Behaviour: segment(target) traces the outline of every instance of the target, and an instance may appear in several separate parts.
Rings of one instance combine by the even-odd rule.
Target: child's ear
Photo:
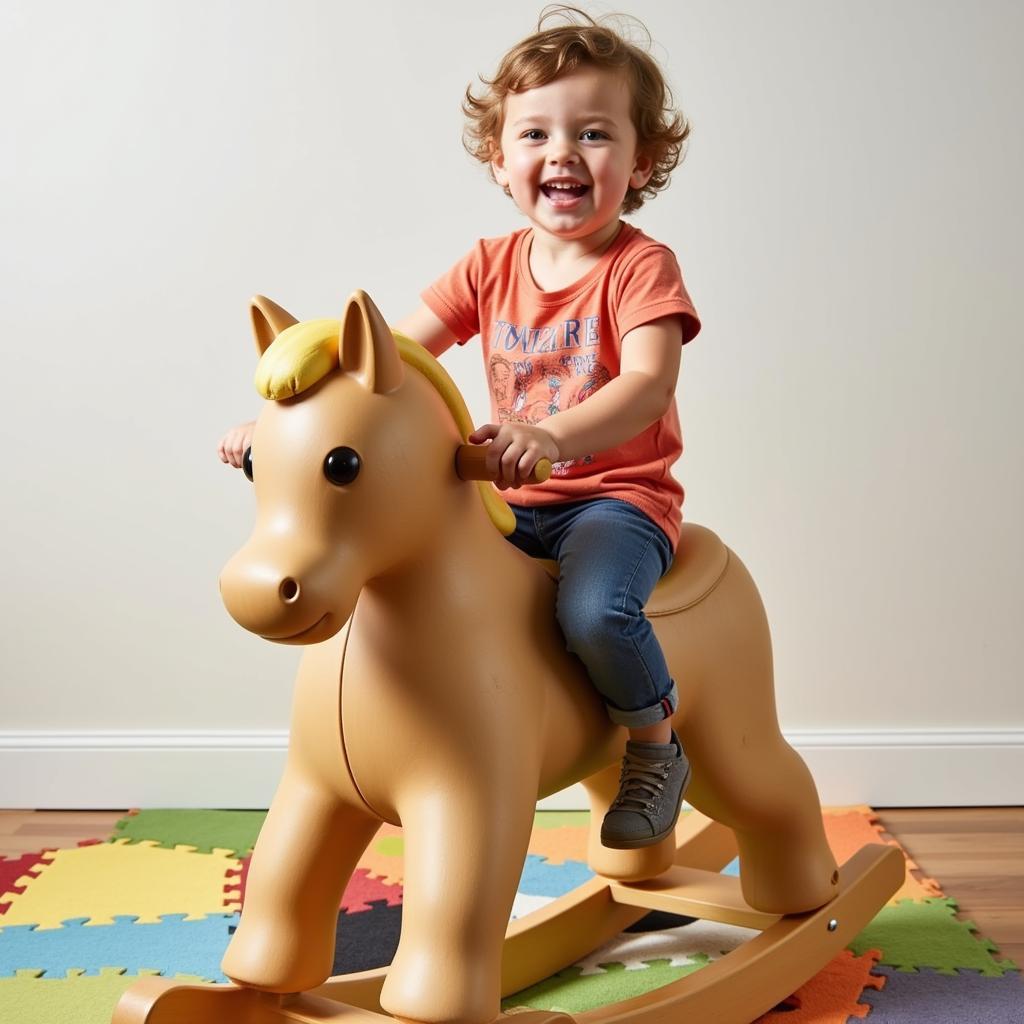
[[[654,165],[653,161],[649,155],[645,153],[638,153],[636,157],[633,170],[629,180],[630,187],[634,189],[639,189],[646,185],[653,173]]]
[[[497,141],[492,140],[490,147],[491,151],[491,155],[490,164],[495,181],[505,189],[508,185],[508,178],[505,167],[504,156]]]

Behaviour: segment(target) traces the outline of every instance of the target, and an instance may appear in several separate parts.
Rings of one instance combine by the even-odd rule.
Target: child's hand
[[[220,459],[236,468],[241,468],[245,451],[250,447],[255,425],[255,420],[230,429],[219,442],[218,451]]]
[[[546,458],[553,463],[559,460],[558,447],[551,435],[539,426],[521,423],[507,423],[502,425],[486,424],[469,435],[468,440],[470,444],[481,444],[491,438],[486,461],[487,468],[493,475],[496,486],[501,490],[520,487],[529,477],[540,460]]]

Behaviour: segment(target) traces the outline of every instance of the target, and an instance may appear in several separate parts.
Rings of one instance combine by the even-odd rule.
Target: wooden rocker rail
[[[679,822],[677,866],[655,879],[639,883],[620,883],[598,876],[536,912],[509,924],[503,960],[502,993],[504,997],[542,980],[583,957],[653,909],[757,929],[762,933],[699,971],[642,996],[577,1014],[537,1011],[514,1014],[517,1024],[567,1024],[572,1020],[594,1024],[674,1024],[684,1020],[713,1020],[718,1024],[747,1024],[779,1003],[824,966],[859,933],[904,880],[904,861],[899,849],[881,844],[864,846],[840,868],[838,895],[822,908],[804,914],[780,916],[753,910],[742,899],[739,879],[718,873],[736,853],[732,831],[694,811]],[[133,986],[120,1001],[111,1024],[314,1024],[384,1024],[394,1019],[380,1009],[379,998],[388,968],[337,977],[306,993],[279,995],[231,986],[187,985],[163,978],[145,978]]]

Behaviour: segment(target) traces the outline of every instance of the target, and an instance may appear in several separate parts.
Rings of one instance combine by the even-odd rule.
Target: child
[[[539,30],[507,53],[483,95],[466,94],[468,148],[490,171],[532,225],[503,238],[480,240],[460,262],[422,294],[424,305],[395,328],[425,345],[435,355],[480,333],[487,364],[493,420],[470,435],[470,443],[490,442],[489,462],[500,489],[515,488],[516,532],[508,539],[533,557],[557,558],[561,568],[556,611],[570,649],[582,659],[613,720],[630,729],[619,792],[602,825],[602,843],[615,849],[649,845],[669,835],[676,821],[690,768],[669,720],[677,705],[677,691],[643,608],[655,585],[670,566],[679,534],[682,491],[668,470],[682,450],[674,395],[682,345],[694,337],[700,326],[671,251],[619,219],[666,185],[689,129],[674,110],[659,68],[649,55],[577,10],[561,8],[570,24]],[[540,485],[523,485],[540,458],[554,462],[552,479]]]
[[[482,97],[466,92],[467,145],[532,225],[504,237],[484,240],[422,294],[423,305],[394,328],[422,344],[435,356],[480,334],[487,365],[493,420],[470,435],[470,443],[490,442],[488,460],[500,489],[515,488],[517,529],[508,539],[531,556],[557,559],[561,567],[556,610],[569,649],[582,660],[612,719],[629,730],[618,793],[601,826],[602,843],[613,848],[634,848],[658,842],[672,832],[691,771],[670,721],[679,699],[662,652],[643,609],[659,578],[670,568],[678,539],[683,491],[668,469],[683,450],[674,398],[681,348],[701,327],[671,251],[620,219],[665,187],[690,129],[672,104],[660,69],[648,54],[573,7],[544,12],[536,32],[507,53]],[[248,425],[231,431],[221,443],[221,458],[238,465],[252,432]],[[540,485],[523,483],[542,457],[554,463],[552,478]],[[569,24],[543,28],[550,14],[562,14]]]

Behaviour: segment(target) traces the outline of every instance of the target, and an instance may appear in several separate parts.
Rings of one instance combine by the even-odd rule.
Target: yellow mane
[[[294,324],[280,333],[266,350],[258,363],[255,381],[258,392],[266,399],[279,400],[291,397],[307,390],[339,366],[338,346],[341,325],[339,320],[321,319]],[[398,332],[392,331],[401,359],[425,376],[442,398],[452,415],[464,443],[473,429],[473,423],[461,393],[443,367],[425,348]],[[516,528],[515,515],[488,482],[477,482],[479,493],[492,522],[505,535],[511,534]]]

